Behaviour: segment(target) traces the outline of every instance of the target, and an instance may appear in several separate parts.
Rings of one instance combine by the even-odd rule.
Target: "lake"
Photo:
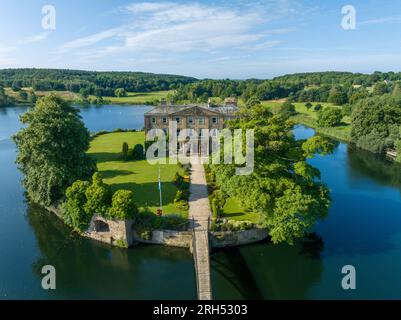
[[[323,179],[331,190],[333,201],[328,217],[315,227],[315,237],[298,243],[293,246],[272,244],[267,242],[212,253],[212,284],[215,298],[295,299],[401,299],[401,204],[401,168],[370,154],[339,143],[333,154],[326,156],[317,156],[309,162],[320,169]],[[191,254],[185,249],[166,248],[157,246],[141,246],[128,250],[110,247],[75,235],[56,218],[42,209],[26,203],[23,189],[20,183],[21,176],[14,163],[16,154],[15,146],[9,138],[22,127],[17,117],[26,111],[27,107],[7,107],[0,110],[0,299],[196,299],[195,273]],[[147,106],[102,105],[80,107],[82,117],[89,130],[143,129],[143,113],[151,108]],[[55,265],[57,272],[57,290],[47,291],[41,289],[41,267],[47,264]],[[347,292],[341,288],[341,268],[345,265],[354,265],[357,273],[357,290]],[[304,138],[314,135],[313,130],[300,126],[295,129],[297,138]]]

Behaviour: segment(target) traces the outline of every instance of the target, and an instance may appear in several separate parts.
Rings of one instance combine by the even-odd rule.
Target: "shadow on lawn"
[[[94,158],[97,162],[98,163],[113,161],[117,161],[121,160],[121,153],[114,153],[100,152],[98,153],[89,153],[90,156]]]
[[[104,170],[106,171],[101,171],[101,175],[103,179],[108,179],[113,178],[119,176],[123,176],[135,174],[135,172],[126,170]]]

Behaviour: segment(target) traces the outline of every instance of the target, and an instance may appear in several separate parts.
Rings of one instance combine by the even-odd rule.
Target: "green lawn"
[[[142,209],[148,207],[150,211],[155,213],[159,205],[158,176],[158,165],[151,165],[145,160],[136,161],[132,160],[126,161],[121,161],[121,151],[123,142],[127,142],[131,148],[136,144],[144,142],[144,132],[125,132],[121,133],[112,133],[99,136],[92,141],[89,152],[97,161],[99,171],[107,184],[111,185],[113,191],[120,189],[127,189],[133,191],[138,206]],[[161,175],[163,198],[163,212],[166,214],[179,214],[187,218],[188,212],[177,209],[173,201],[177,189],[172,181],[175,174],[178,170],[183,175],[183,171],[176,165],[161,165]]]
[[[174,90],[168,90],[170,91],[165,91],[143,92],[129,92],[127,97],[103,97],[104,100],[108,102],[115,103],[139,104],[143,104],[157,100],[165,99],[166,98],[168,94],[170,94],[174,93]]]
[[[243,208],[239,202],[236,199],[232,198],[228,198],[224,207],[223,206],[223,211],[222,218],[225,218],[230,220],[243,221],[250,221],[254,223],[256,223],[260,222],[261,216],[259,213],[255,213],[247,210]]]

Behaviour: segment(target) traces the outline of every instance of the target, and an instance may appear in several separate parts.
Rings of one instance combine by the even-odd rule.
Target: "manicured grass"
[[[135,144],[143,144],[145,135],[144,132],[124,132],[122,133],[115,133],[105,134],[97,137],[91,142],[91,146],[89,152],[97,161],[98,165],[98,169],[104,179],[104,182],[110,185],[113,191],[120,189],[127,189],[133,191],[138,206],[143,210],[147,207],[151,212],[155,213],[159,206],[158,173],[158,165],[151,165],[145,160],[141,160],[137,161],[133,160],[123,161],[121,158],[122,143],[126,141],[131,149]],[[173,182],[173,177],[177,171],[183,174],[183,170],[176,165],[170,164],[160,165],[163,200],[163,214],[178,214],[187,218],[188,212],[177,209],[173,202],[177,189]]]
[[[174,90],[170,90],[169,91],[165,91],[143,92],[129,92],[127,97],[103,97],[104,101],[115,103],[140,104],[144,104],[158,100],[164,99],[166,98],[168,94],[170,94],[174,93]]]
[[[261,214],[252,212],[247,210],[242,207],[240,203],[236,199],[232,198],[228,198],[224,207],[223,206],[223,211],[222,218],[225,218],[230,220],[243,221],[250,221],[254,223],[259,223],[261,219]]]

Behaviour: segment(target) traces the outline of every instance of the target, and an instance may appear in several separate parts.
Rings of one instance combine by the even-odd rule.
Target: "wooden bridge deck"
[[[201,300],[212,300],[212,293],[210,271],[210,251],[208,234],[209,230],[209,223],[211,214],[204,168],[202,164],[192,164],[192,169],[190,189],[189,208],[189,216],[192,222],[192,227],[194,231],[193,244],[193,253],[195,265],[197,281],[198,299]]]

